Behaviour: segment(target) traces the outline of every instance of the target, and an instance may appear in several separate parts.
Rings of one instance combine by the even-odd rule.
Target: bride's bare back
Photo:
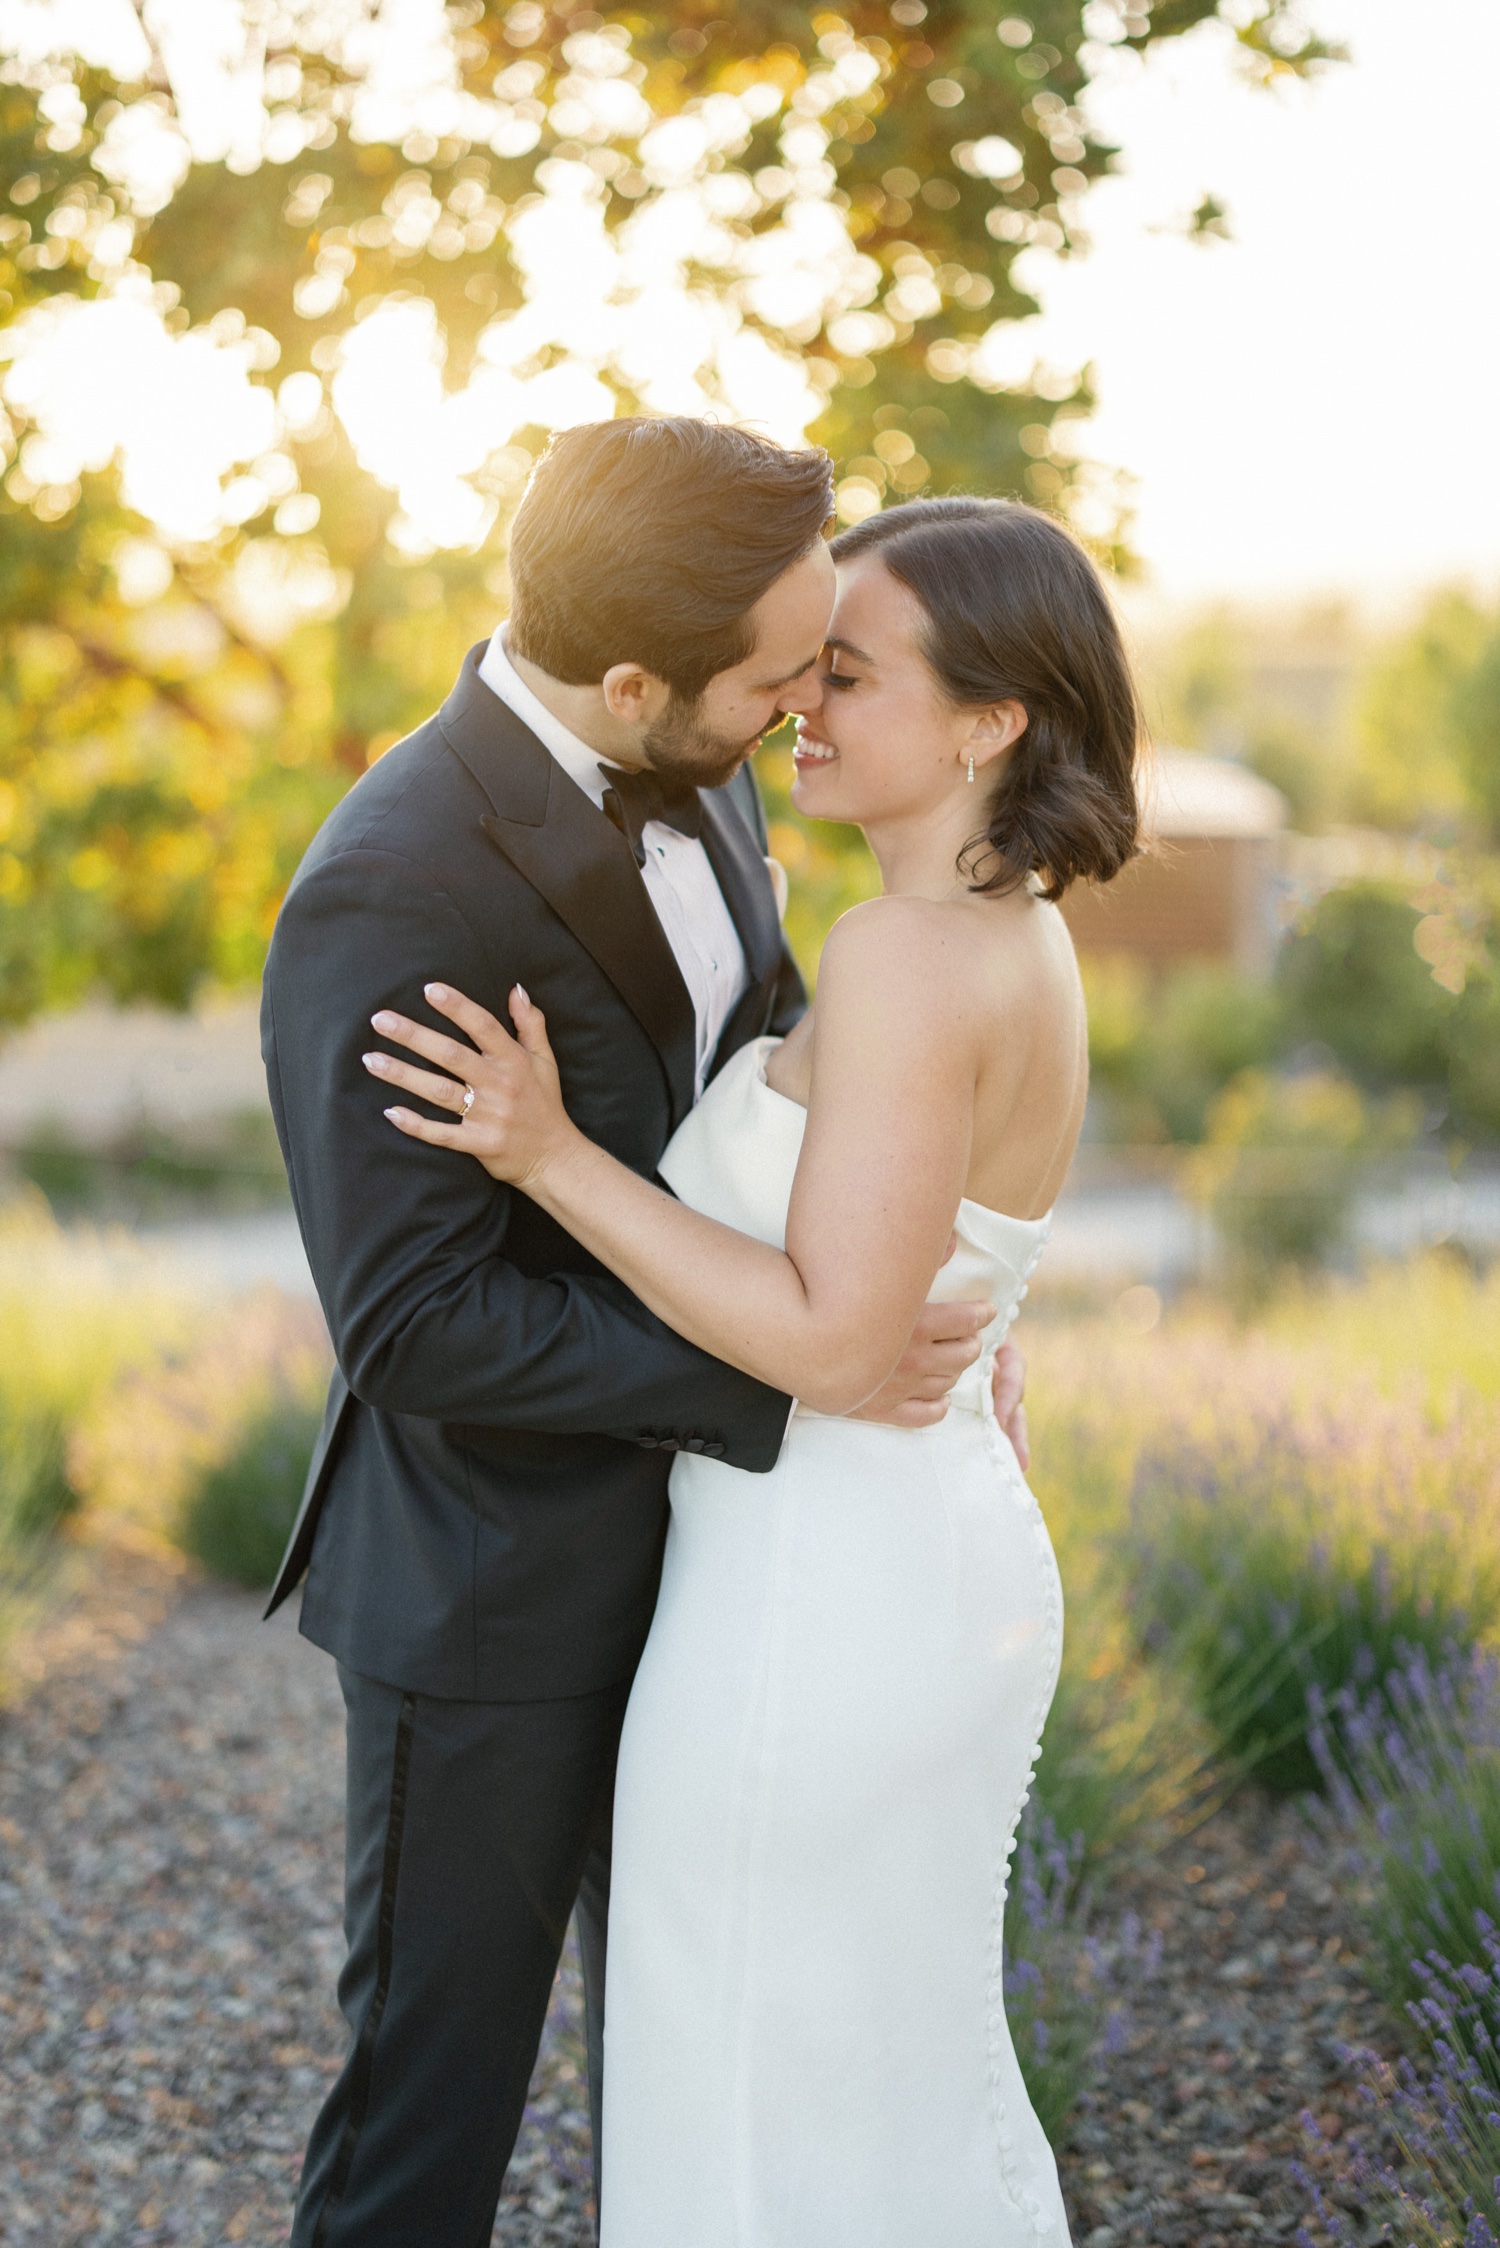
[[[1026,889],[998,898],[976,894],[916,907],[924,919],[936,916],[958,941],[931,948],[932,971],[958,985],[957,1032],[972,1063],[972,1139],[964,1191],[969,1200],[1021,1219],[1038,1218],[1051,1208],[1067,1174],[1083,1119],[1088,1081],[1086,1014],[1071,938],[1059,910]],[[773,1056],[766,1075],[774,1090],[806,1107],[813,1097],[816,1017],[811,1009]]]

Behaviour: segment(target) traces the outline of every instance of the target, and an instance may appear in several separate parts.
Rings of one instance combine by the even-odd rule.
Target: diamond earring
[[[975,761],[972,755],[967,760],[967,781],[969,785],[973,785],[975,781]]]

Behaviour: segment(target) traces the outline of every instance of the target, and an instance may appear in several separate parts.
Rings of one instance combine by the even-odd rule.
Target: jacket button
[[[724,1443],[717,1441],[705,1441],[702,1446],[703,1453],[709,1457],[721,1459],[726,1456],[726,1447]]]
[[[660,1440],[653,1434],[641,1434],[636,1441],[641,1448],[651,1449],[659,1448]]]
[[[658,1440],[659,1448],[675,1453],[680,1447],[676,1438],[668,1436]]]
[[[691,1436],[683,1440],[681,1448],[689,1453],[700,1454],[705,1450],[704,1439],[698,1436]]]

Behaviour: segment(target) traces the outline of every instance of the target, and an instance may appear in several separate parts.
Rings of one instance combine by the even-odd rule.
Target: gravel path
[[[112,1618],[108,1632],[85,1612],[68,1618],[41,1683],[0,1724],[0,2207],[0,2239],[13,2248],[93,2248],[96,2243],[266,2247],[285,2241],[306,2129],[342,2052],[343,2028],[331,1998],[340,1957],[342,1707],[331,1663],[300,1640],[288,1615],[261,1626],[253,1596],[197,1585],[176,1600],[149,1564],[122,1562],[89,1597]],[[565,1967],[494,2238],[506,2248],[575,2248],[592,2239],[578,1975]]]
[[[12,2248],[284,2242],[305,2129],[342,2050],[331,1990],[339,1959],[341,1708],[331,1664],[301,1642],[286,1615],[263,1627],[251,1596],[170,1580],[158,1566],[122,1558],[55,1635],[40,1682],[0,1725],[0,2140],[0,2238]],[[1078,2118],[1061,2162],[1079,2247],[1211,2248],[1291,2239],[1305,2207],[1289,2167],[1305,2150],[1297,2117],[1310,2106],[1334,2142],[1356,2105],[1337,2058],[1341,2042],[1379,2036],[1379,2015],[1354,1970],[1339,1896],[1291,1813],[1252,1806],[1225,1813],[1190,1842],[1124,1876],[1107,1902],[1160,1932],[1160,1965],[1131,1996],[1130,2030]],[[579,2248],[591,2239],[578,1977],[566,1964],[494,2239],[506,2248]]]
[[[1131,2029],[1074,2121],[1062,2166],[1077,2243],[1093,2248],[1228,2248],[1231,2243],[1291,2241],[1310,2212],[1291,2165],[1302,2162],[1330,2184],[1341,2165],[1340,2140],[1362,2107],[1341,2056],[1349,2045],[1389,2046],[1388,2024],[1359,1973],[1344,1896],[1293,1808],[1251,1800],[1222,1813],[1189,1840],[1120,1877],[1108,1900],[1112,1912],[1133,1912],[1160,1940],[1160,1963],[1148,1982],[1126,1996]],[[1324,2143],[1315,2150],[1300,2121],[1305,2110],[1318,2117]]]

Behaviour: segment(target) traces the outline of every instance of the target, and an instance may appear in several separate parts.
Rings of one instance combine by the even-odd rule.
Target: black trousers
[[[348,2058],[311,2130],[291,2248],[488,2248],[503,2177],[519,2128],[568,1919],[576,1904],[584,1965],[597,2178],[610,1811],[615,1763],[628,1686],[580,1698],[521,1704],[452,1702],[402,1691],[341,1669],[348,1739],[345,1929],[348,1951],[338,1996],[352,2036]]]

